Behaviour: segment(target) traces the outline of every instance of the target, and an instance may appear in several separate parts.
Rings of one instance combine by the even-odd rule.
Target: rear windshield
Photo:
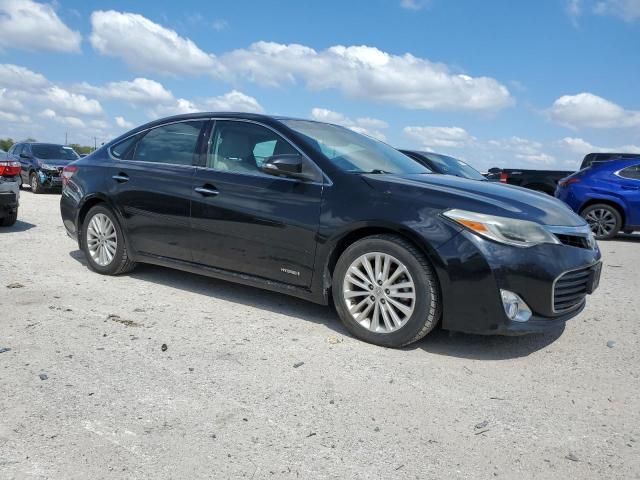
[[[475,180],[487,180],[484,176],[472,167],[463,161],[449,156],[438,154],[430,154],[424,155],[434,164],[435,164],[442,173]]]
[[[80,158],[73,148],[54,144],[32,144],[31,147],[33,156],[40,159],[76,160]]]
[[[315,149],[340,169],[347,172],[356,173],[378,173],[411,174],[432,173],[429,169],[388,145],[370,137],[340,126],[313,121],[299,120],[283,120],[282,123],[306,138]]]

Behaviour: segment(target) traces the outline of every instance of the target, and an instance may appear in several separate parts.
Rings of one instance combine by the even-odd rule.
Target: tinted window
[[[620,177],[638,180],[640,180],[640,165],[635,165],[626,168],[620,171],[619,174]]]
[[[256,124],[245,122],[217,121],[207,158],[207,167],[222,171],[267,175],[260,168],[266,159],[272,155],[295,154],[299,152],[285,140],[268,128]]]
[[[51,144],[31,144],[31,152],[36,158],[43,159],[77,160],[79,157],[73,148],[61,145]],[[23,154],[26,150],[26,147],[23,151]]]
[[[467,164],[463,161],[449,156],[437,154],[427,154],[426,156],[441,173],[477,180],[486,180],[485,177],[472,167]]]
[[[423,173],[431,173],[427,168],[388,145],[382,142],[340,126],[311,121],[299,120],[282,120],[283,123],[307,139],[314,148],[339,168],[347,172],[362,173],[370,172],[375,173],[396,173],[400,174]]]
[[[134,135],[113,146],[110,151],[112,155],[116,158],[121,159],[126,159],[130,158],[130,152],[134,143],[140,136]]]
[[[13,150],[12,153],[17,156],[19,156],[22,152],[23,145],[22,144],[18,144],[13,147],[12,146]]]
[[[183,165],[192,165],[198,142],[199,137],[204,121],[187,122],[175,123],[158,127],[150,130],[139,140],[135,147],[132,158],[134,160],[150,162]]]

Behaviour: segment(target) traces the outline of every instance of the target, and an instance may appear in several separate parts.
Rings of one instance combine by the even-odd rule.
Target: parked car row
[[[91,155],[64,167],[60,208],[64,227],[85,255],[89,268],[100,274],[115,275],[133,270],[138,262],[158,264],[289,294],[322,304],[333,303],[345,327],[357,337],[380,346],[397,347],[416,342],[441,322],[444,329],[474,333],[514,335],[542,331],[560,326],[583,310],[587,298],[598,286],[602,257],[587,222],[555,198],[525,189],[487,181],[470,180],[465,166],[448,158],[420,153],[418,162],[383,143],[340,126],[314,121],[252,114],[208,113],[176,116],[145,124],[106,144]],[[432,174],[442,168],[458,176]]]

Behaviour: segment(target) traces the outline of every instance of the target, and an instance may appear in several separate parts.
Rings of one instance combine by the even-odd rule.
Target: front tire
[[[366,237],[354,243],[343,252],[336,265],[332,281],[332,293],[336,309],[345,327],[357,338],[377,345],[395,348],[404,346],[420,340],[435,327],[440,317],[441,303],[437,278],[427,258],[410,242],[399,236],[386,234]]]
[[[135,268],[136,263],[129,258],[123,231],[115,215],[108,207],[101,205],[96,205],[89,210],[82,225],[81,234],[81,245],[90,268],[95,272],[106,275],[116,275],[128,272]]]
[[[618,233],[622,227],[622,218],[618,210],[613,206],[606,204],[595,204],[588,207],[581,212],[581,216],[587,221],[594,235],[597,240],[608,240],[614,238]]]
[[[37,174],[33,171],[30,175],[30,184],[32,193],[36,194],[40,194],[43,193],[44,189],[38,178]]]

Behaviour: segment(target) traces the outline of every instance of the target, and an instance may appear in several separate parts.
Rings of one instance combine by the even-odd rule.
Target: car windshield
[[[432,173],[429,169],[384,143],[340,126],[313,121],[299,120],[283,120],[282,122],[293,130],[307,138],[317,151],[323,155],[339,168],[344,171],[354,173],[368,173],[415,174]]]
[[[73,148],[54,144],[32,144],[31,147],[33,155],[37,158],[46,160],[49,159],[76,160],[80,158]]]
[[[425,156],[434,164],[435,164],[442,173],[475,180],[486,180],[486,178],[479,172],[463,161],[449,156],[437,154],[426,154]]]

